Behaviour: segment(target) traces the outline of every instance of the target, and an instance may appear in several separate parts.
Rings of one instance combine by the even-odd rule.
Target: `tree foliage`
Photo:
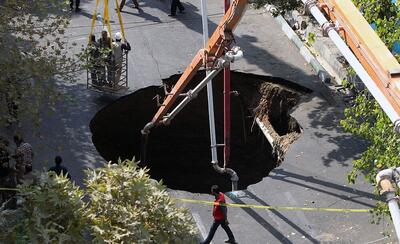
[[[87,193],[90,199],[90,203],[86,213],[96,241],[103,241],[109,243],[194,243],[196,232],[189,213],[186,209],[176,207],[162,183],[151,179],[147,173],[147,169],[139,169],[135,163],[127,160],[118,164],[109,164],[105,167],[88,172],[87,189]]]
[[[344,112],[345,116],[341,123],[345,130],[363,138],[370,142],[366,151],[362,153],[361,157],[353,161],[353,169],[348,175],[349,181],[354,183],[358,174],[363,174],[367,181],[374,184],[376,173],[385,168],[397,167],[400,160],[400,136],[393,131],[393,124],[374,98],[370,94],[367,90],[360,91],[350,107],[346,108]],[[400,40],[399,23],[400,25],[400,7],[389,0],[354,0],[354,4],[358,7],[377,34],[391,51],[394,44]],[[388,214],[387,206],[378,201],[374,214],[378,223],[383,214]],[[355,89],[354,84],[347,84],[348,88]],[[400,56],[395,53],[396,60],[400,60]]]
[[[301,6],[301,1],[297,0],[253,0],[254,5],[258,8],[265,5],[266,4],[274,5],[277,8],[278,12],[283,12],[289,10],[295,9]]]
[[[108,164],[101,168],[87,171],[86,188],[82,189],[72,183],[65,176],[57,176],[53,173],[42,172],[37,174],[33,183],[26,183],[20,186],[17,196],[19,207],[15,210],[0,210],[0,229],[5,230],[5,234],[0,235],[0,243],[116,243],[196,243],[196,228],[187,209],[177,207],[167,193],[161,182],[150,179],[146,169],[140,169],[135,162],[126,160],[117,164]],[[86,204],[83,200],[84,195],[87,199]]]
[[[393,132],[393,126],[390,120],[370,94],[366,90],[358,93],[353,105],[345,110],[345,119],[341,121],[342,126],[348,131],[363,138],[368,140],[370,143],[367,150],[361,156],[361,157],[353,162],[353,169],[349,176],[349,181],[354,182],[357,172],[361,172],[369,182],[373,183],[377,172],[385,168],[396,166],[400,159],[400,136]],[[376,32],[390,50],[394,42],[400,39],[398,28],[400,17],[399,7],[394,4],[389,0],[355,0],[354,3],[362,12],[367,21],[376,27]]]
[[[65,81],[73,81],[75,73],[80,67],[74,58],[69,54],[64,36],[64,32],[69,23],[70,13],[67,1],[53,0],[37,0],[33,1],[19,0],[5,0],[0,2],[0,43],[1,47],[0,52],[0,125],[13,122],[20,116],[29,115],[38,121],[40,107],[44,105],[53,106],[59,95],[55,88],[54,79]]]
[[[82,231],[85,226],[85,221],[82,217],[86,205],[82,200],[84,192],[64,177],[58,177],[53,173],[44,172],[36,175],[34,182],[20,185],[17,197],[20,207],[15,210],[6,210],[2,209],[0,213],[0,227],[2,230],[0,237],[0,243],[83,243],[84,240]]]

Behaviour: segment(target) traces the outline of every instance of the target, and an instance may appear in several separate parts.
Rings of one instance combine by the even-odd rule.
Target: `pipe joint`
[[[393,169],[390,168],[388,169],[381,170],[380,173],[379,171],[376,177],[377,184],[378,184],[383,180],[385,179],[392,180],[393,176]]]
[[[381,195],[381,200],[387,202],[391,201],[392,200],[396,200],[398,199],[396,195],[396,192],[394,191],[385,191],[387,192],[383,192]]]
[[[152,122],[148,122],[150,123],[147,123],[143,129],[141,131],[142,135],[146,135],[150,133],[150,131],[155,125],[156,124]]]
[[[387,180],[392,181],[394,177],[394,170],[390,168],[389,169],[385,169],[377,173],[376,180],[378,188],[381,189],[381,183],[383,180]]]
[[[212,166],[214,169],[216,171],[221,174],[229,174],[231,178],[232,186],[232,191],[236,191],[237,189],[237,184],[239,180],[239,178],[237,174],[233,169],[227,168],[221,168],[216,161],[211,161]]]
[[[394,122],[394,131],[399,134],[400,134],[400,118],[398,119]]]
[[[239,179],[239,178],[236,172],[230,168],[225,168],[226,173],[230,175],[231,177],[231,181],[236,181],[236,183]]]
[[[336,25],[332,23],[328,21],[329,22],[324,22],[326,23],[322,24],[321,29],[322,27],[322,33],[324,37],[328,37],[329,32],[332,30],[336,30],[335,26]]]
[[[223,63],[224,66],[228,66],[232,61],[233,64],[233,62],[242,58],[243,56],[243,52],[239,46],[234,46],[227,52],[226,53],[223,58],[226,62]]]
[[[317,6],[317,1],[315,0],[306,0],[304,3],[304,12],[307,14],[311,14],[311,8],[315,6]]]

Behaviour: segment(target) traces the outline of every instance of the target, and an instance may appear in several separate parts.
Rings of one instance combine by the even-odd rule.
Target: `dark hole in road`
[[[261,130],[254,121],[254,116],[267,118],[278,135],[297,134],[301,132],[300,126],[289,114],[290,110],[298,101],[302,94],[309,92],[307,89],[285,80],[279,78],[232,72],[232,90],[238,91],[238,96],[232,96],[231,115],[231,158],[229,167],[235,170],[239,176],[239,189],[244,189],[249,185],[261,181],[277,164],[277,160],[269,143]],[[162,126],[154,128],[150,133],[147,151],[147,159],[151,177],[158,180],[162,179],[169,188],[202,193],[208,193],[211,185],[218,184],[225,191],[231,190],[230,177],[219,174],[213,170],[210,163],[211,159],[206,89],[204,89],[197,98],[191,101],[175,118],[169,126]],[[90,124],[93,142],[99,152],[106,160],[115,162],[119,157],[123,159],[140,158],[141,129],[149,122],[157,110],[157,104],[153,99],[156,94],[164,95],[163,88],[152,86],[140,90],[121,98],[99,111],[92,120]],[[223,100],[222,83],[223,77],[221,72],[213,81],[217,138],[217,143],[223,143]],[[193,79],[189,85],[191,89],[204,77],[204,72],[200,71]],[[163,81],[169,85],[174,84],[178,79],[180,75],[175,75]],[[220,166],[223,161],[222,148],[218,148]]]

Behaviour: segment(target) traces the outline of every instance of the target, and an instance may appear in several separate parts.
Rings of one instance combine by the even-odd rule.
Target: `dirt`
[[[288,147],[301,133],[301,127],[289,114],[292,107],[297,104],[300,96],[311,91],[283,79],[236,72],[232,72],[232,90],[239,92],[239,96],[232,96],[231,118],[231,160],[228,166],[236,171],[239,176],[239,189],[245,189],[248,185],[257,183],[282,161],[283,156]],[[206,89],[204,89],[197,98],[191,101],[175,118],[169,126],[161,126],[152,130],[149,137],[147,156],[148,166],[152,178],[163,181],[169,188],[195,192],[208,193],[210,186],[217,183],[226,191],[230,190],[230,182],[229,177],[218,174],[211,168],[211,160]],[[137,91],[118,100],[99,111],[92,120],[90,124],[93,142],[100,154],[107,160],[116,161],[119,157],[123,159],[140,158],[141,135],[140,131],[146,123],[150,121],[158,108],[154,96],[158,94],[164,96],[164,88],[152,86]],[[213,80],[217,138],[217,143],[223,143],[223,108],[222,73]],[[279,145],[271,146],[254,120],[255,116],[259,117],[267,127],[272,128],[272,133]],[[204,72],[198,72],[189,85],[192,89],[204,76]],[[175,75],[163,81],[172,86],[180,76]],[[218,151],[220,166],[223,161],[222,147]]]

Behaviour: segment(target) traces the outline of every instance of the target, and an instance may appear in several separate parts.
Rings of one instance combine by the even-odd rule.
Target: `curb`
[[[313,68],[316,72],[321,81],[328,84],[332,81],[332,77],[310,52],[297,35],[288,24],[284,18],[280,15],[276,16],[278,17],[274,17],[275,21],[280,25],[282,30],[285,34],[296,46],[300,51],[300,53],[303,57]]]

